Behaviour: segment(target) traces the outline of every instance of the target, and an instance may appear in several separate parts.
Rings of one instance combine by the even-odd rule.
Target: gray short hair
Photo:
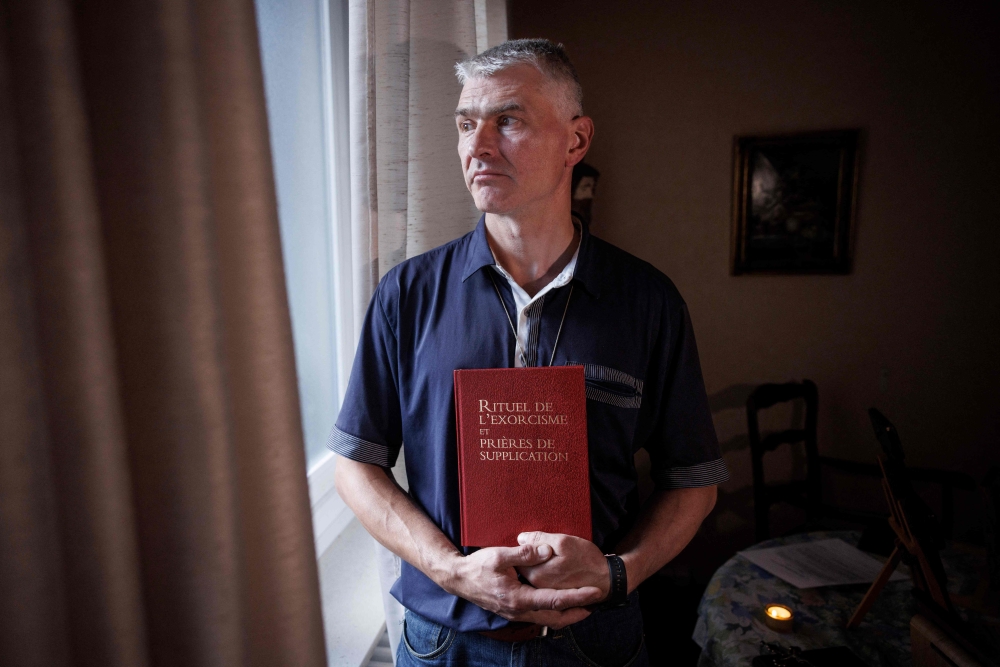
[[[562,44],[545,39],[516,39],[510,40],[486,50],[472,58],[459,62],[455,66],[456,74],[460,83],[464,85],[468,79],[492,76],[510,67],[520,64],[531,64],[553,81],[564,85],[567,89],[569,105],[574,116],[582,115],[583,91],[576,72]]]

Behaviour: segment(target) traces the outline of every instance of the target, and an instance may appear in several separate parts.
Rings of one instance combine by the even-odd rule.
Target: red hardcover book
[[[462,545],[474,547],[517,546],[517,534],[527,531],[569,534],[591,540],[591,521],[584,368],[580,366],[454,370]]]

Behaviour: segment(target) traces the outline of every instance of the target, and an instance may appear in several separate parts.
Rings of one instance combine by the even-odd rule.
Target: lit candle
[[[786,606],[778,604],[770,604],[765,607],[765,621],[768,627],[779,632],[791,632],[793,628],[793,613],[791,609]]]

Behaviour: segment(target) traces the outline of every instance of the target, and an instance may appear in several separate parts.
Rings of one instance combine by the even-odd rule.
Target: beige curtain
[[[457,152],[457,134],[452,116],[461,90],[455,76],[454,64],[507,39],[507,0],[349,0],[350,62],[353,323],[357,338],[369,300],[380,277],[399,262],[461,236],[474,227],[479,214],[465,186]],[[400,559],[376,543],[388,635],[395,656],[402,624],[402,608],[387,592],[399,575]],[[402,457],[394,472],[405,488]]]
[[[180,0],[71,2],[67,0],[1,0],[0,5],[0,664],[6,667],[88,665],[107,667],[259,665],[317,666],[325,661],[298,400],[280,250],[253,7],[251,0]]]
[[[461,89],[454,75],[454,64],[507,39],[506,0],[350,0],[352,237],[354,276],[355,326],[357,331],[377,280],[398,262],[456,238],[473,228],[479,214],[464,184],[458,157],[453,114]]]

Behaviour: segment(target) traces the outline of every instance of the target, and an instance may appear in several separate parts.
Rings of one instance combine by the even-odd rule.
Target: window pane
[[[333,288],[333,226],[337,193],[331,191],[331,154],[326,134],[329,105],[325,96],[330,90],[329,70],[324,67],[324,35],[319,1],[311,0],[256,0],[265,88],[284,263],[289,298],[308,465],[312,467],[326,456],[325,442],[339,409],[337,385],[335,303]]]

